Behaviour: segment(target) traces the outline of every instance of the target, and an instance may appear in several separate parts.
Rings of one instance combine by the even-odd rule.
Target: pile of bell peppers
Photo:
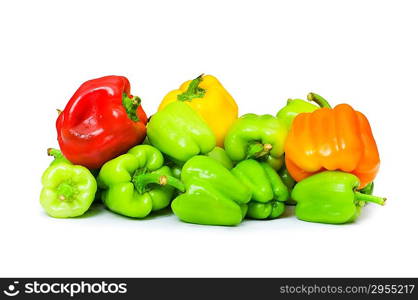
[[[170,208],[180,220],[194,224],[231,226],[240,224],[245,218],[260,220],[281,218],[289,205],[293,206],[296,217],[303,221],[334,224],[353,223],[367,203],[384,204],[386,199],[373,195],[374,181],[379,169],[380,158],[370,125],[365,115],[346,104],[339,104],[333,108],[322,96],[312,93],[308,94],[307,100],[291,99],[275,114],[258,115],[251,113],[239,116],[238,104],[215,76],[201,74],[197,78],[185,82],[177,89],[171,91],[164,97],[155,113],[148,118],[142,107],[141,99],[131,94],[130,82],[124,76],[108,76],[87,81],[81,85],[58,116],[56,126],[59,149],[48,149],[48,154],[55,159],[43,173],[40,203],[48,215],[58,218],[78,217],[86,213],[94,202],[101,202],[110,211],[130,218],[143,219],[157,211]]]

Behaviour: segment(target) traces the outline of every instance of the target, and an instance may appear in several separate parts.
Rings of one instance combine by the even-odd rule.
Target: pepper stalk
[[[182,192],[186,191],[185,190],[185,187],[183,183],[179,180],[172,176],[166,175],[155,174],[151,173],[146,173],[148,174],[142,174],[134,175],[132,179],[132,181],[134,185],[136,190],[141,194],[145,193],[147,190],[147,186],[150,184],[159,184],[160,186],[164,186],[168,185],[173,187],[177,189]]]
[[[180,101],[190,101],[195,98],[203,98],[206,92],[206,90],[198,86],[203,80],[203,78],[204,74],[203,73],[191,81],[186,92],[183,93],[178,95],[177,98]]]
[[[308,94],[307,97],[308,100],[314,102],[320,106],[322,108],[331,108],[331,106],[328,101],[321,96],[315,93],[312,93],[312,92]]]
[[[256,158],[254,159],[262,158],[268,155],[273,147],[271,144],[263,144],[259,142],[256,142],[249,144],[248,148],[247,155],[246,159],[251,159]]]

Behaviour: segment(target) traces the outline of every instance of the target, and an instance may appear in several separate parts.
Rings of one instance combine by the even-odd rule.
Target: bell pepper
[[[186,161],[192,157],[199,154],[205,154],[211,151],[215,146],[216,139],[212,131],[199,115],[188,105],[181,101],[177,101],[169,104],[163,109],[154,114],[148,124],[147,131],[149,142],[171,158],[181,163]]]
[[[276,171],[268,164],[264,162],[260,162],[250,159],[239,162],[231,171],[235,176],[251,190],[252,194],[251,200],[248,204],[248,209],[247,216],[256,219],[277,218],[284,212],[285,208],[284,201],[288,200],[289,192],[285,184],[281,180]]]
[[[65,157],[75,164],[83,165],[91,169],[98,169],[107,161],[125,152],[130,148],[142,142],[146,134],[147,117],[142,108],[140,98],[130,94],[130,84],[127,78],[120,76],[108,76],[87,81],[82,84],[69,101],[64,110],[59,114],[56,124],[59,145]]]
[[[296,181],[292,178],[285,165],[283,165],[281,169],[278,172],[279,175],[282,181],[288,189],[289,195],[291,195],[291,193],[295,184],[296,184]],[[296,202],[292,199],[289,197],[285,202],[286,205],[296,205]]]
[[[214,76],[202,74],[193,80],[186,81],[179,88],[168,93],[164,98],[159,106],[158,111],[162,110],[170,103],[178,101],[186,103],[188,105],[199,114],[216,136],[216,145],[222,147],[226,133],[232,124],[238,117],[238,106],[230,94]]]
[[[48,215],[57,218],[64,218],[77,217],[83,215],[89,208],[94,200],[97,188],[96,180],[87,168],[78,165],[74,165],[64,157],[59,150],[50,148],[47,155],[54,156],[54,160],[42,175],[42,183],[43,187],[40,196],[40,201],[41,205]]]
[[[296,183],[289,173],[285,165],[283,165],[281,169],[278,172],[279,175],[281,179],[286,186],[289,192],[290,193]]]
[[[229,170],[231,170],[234,166],[233,162],[232,161],[229,157],[224,149],[220,147],[216,146],[213,150],[208,153],[207,156],[213,158],[219,162],[225,167]]]
[[[301,99],[287,99],[287,105],[282,108],[276,115],[277,118],[285,123],[289,131],[293,121],[296,116],[301,113],[309,113],[314,111],[322,107],[329,107],[329,103],[323,98],[313,93],[309,93],[307,97],[308,101],[316,102],[317,106],[311,103]],[[317,97],[313,96],[316,95]]]
[[[295,117],[285,145],[286,159],[286,166],[290,174],[296,181],[300,181],[305,178],[313,174],[326,170],[338,170],[351,173],[360,178],[360,189],[373,181],[379,169],[380,161],[378,150],[367,118],[361,113],[355,110],[347,104],[340,104],[333,109],[326,107],[317,110],[311,113],[302,113]],[[321,97],[315,94],[311,94],[315,97]]]
[[[230,171],[219,162],[213,158],[206,156],[198,155],[187,161],[182,168],[181,179],[185,186],[186,192],[180,195],[174,199],[171,205],[173,211],[178,218],[185,222],[208,225],[228,225],[230,226],[239,224],[245,216],[247,211],[247,204],[251,198],[251,192],[249,188],[238,180]]]
[[[252,195],[251,200],[248,204],[248,208],[246,216],[255,219],[260,219],[275,218],[279,216],[283,213],[285,208],[283,202],[287,200],[290,194],[290,191],[273,168],[265,162],[259,162],[251,159],[242,161],[234,167],[233,163],[223,148],[216,147],[206,155],[216,160],[229,170],[243,183],[251,190]]]
[[[177,164],[172,161],[170,161],[166,160],[166,166],[167,166],[171,169],[172,175],[173,176],[178,179],[182,178],[181,177],[181,172],[182,166],[181,166]]]
[[[229,170],[231,170],[234,166],[234,165],[232,161],[228,156],[223,148],[216,146],[216,147],[206,154],[205,155],[209,157],[213,158],[219,162],[225,167]],[[178,161],[176,161],[168,157],[166,157],[166,161],[167,161],[166,165],[170,166],[171,169],[173,173],[176,178],[180,179],[181,171],[182,167],[185,163]]]
[[[338,171],[325,171],[308,177],[296,184],[292,192],[291,196],[297,203],[295,213],[298,219],[311,222],[338,224],[352,222],[360,215],[361,209],[368,202],[383,205],[387,199],[357,192],[360,182],[358,178],[352,174]]]
[[[238,162],[246,159],[253,158],[259,160],[267,161],[274,169],[279,170],[283,163],[284,146],[287,133],[286,127],[282,121],[271,115],[265,115],[247,114],[240,117],[229,130],[225,139],[225,150],[231,159]]]
[[[98,182],[99,186],[102,190],[101,196],[104,203],[111,211],[126,216],[134,218],[143,218],[147,216],[152,212],[162,209],[168,206],[174,195],[174,188],[184,191],[184,186],[180,181],[172,176],[172,172],[168,166],[164,166],[164,160],[163,156],[159,150],[149,145],[140,145],[132,148],[127,153],[109,161],[102,166],[98,176]]]

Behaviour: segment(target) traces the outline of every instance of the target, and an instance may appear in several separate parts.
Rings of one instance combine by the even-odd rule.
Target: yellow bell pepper
[[[170,103],[176,101],[182,101],[190,106],[194,110],[197,112],[213,131],[216,137],[216,144],[222,148],[224,140],[227,131],[235,120],[238,118],[238,106],[232,97],[222,85],[214,76],[202,74],[195,79],[184,82],[179,88],[168,93],[159,105],[158,111],[162,110]]]

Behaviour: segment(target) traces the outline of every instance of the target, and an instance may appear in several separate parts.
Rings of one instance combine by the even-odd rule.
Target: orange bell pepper
[[[365,187],[369,183],[373,181],[379,169],[380,161],[378,150],[367,118],[361,112],[355,111],[349,104],[339,104],[333,109],[328,107],[322,108],[310,113],[300,113],[294,120],[285,144],[285,161],[287,169],[291,175],[296,181],[300,181],[309,176],[324,170],[339,170],[353,174],[359,178],[361,183],[359,188]],[[311,94],[311,97],[320,97],[319,95]]]

